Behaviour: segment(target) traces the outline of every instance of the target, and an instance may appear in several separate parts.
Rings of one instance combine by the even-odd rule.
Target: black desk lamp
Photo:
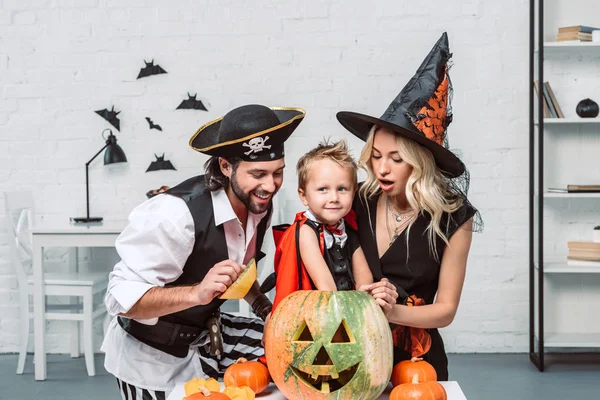
[[[71,221],[77,223],[101,222],[104,218],[100,217],[90,217],[89,192],[89,178],[88,169],[89,165],[100,153],[106,149],[104,156],[104,165],[116,163],[127,162],[125,154],[121,147],[117,144],[117,140],[110,129],[105,129],[102,133],[103,138],[106,140],[106,144],[85,164],[86,170],[86,193],[87,213],[87,217],[71,217]],[[108,138],[103,137],[106,131],[110,132]]]

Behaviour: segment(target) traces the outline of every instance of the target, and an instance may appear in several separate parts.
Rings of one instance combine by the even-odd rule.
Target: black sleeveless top
[[[408,245],[406,240],[407,230],[404,230],[380,258],[378,252],[375,234],[376,230],[376,208],[378,197],[370,198],[366,204],[361,197],[356,195],[353,206],[356,213],[359,230],[360,243],[374,278],[376,282],[385,277],[397,287],[399,295],[398,303],[404,303],[405,297],[413,294],[425,300],[427,304],[432,304],[438,289],[438,283],[442,257],[446,244],[441,238],[437,237],[436,247],[437,259],[431,253],[429,243],[429,235],[426,229],[431,219],[430,214],[418,215],[410,230]],[[442,340],[436,329],[429,329],[432,339],[431,351],[422,357],[434,366],[438,374],[438,380],[447,380],[447,360]],[[445,233],[448,239],[467,221],[475,214],[476,210],[466,202],[461,208],[451,214],[445,214],[440,222],[440,226]],[[410,359],[410,355],[399,348],[394,348],[395,363],[405,359]]]
[[[335,241],[330,249],[324,249],[323,255],[325,262],[328,267],[336,285],[338,291],[355,289],[355,281],[352,270],[352,257],[354,253],[360,246],[357,232],[355,231],[346,224],[345,229],[347,237],[345,245],[342,247]],[[318,239],[323,229],[323,225],[309,219],[304,223],[312,228]],[[313,290],[316,289],[313,282]]]

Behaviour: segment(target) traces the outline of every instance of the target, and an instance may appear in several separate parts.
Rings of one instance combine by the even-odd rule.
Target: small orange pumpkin
[[[395,387],[390,394],[389,400],[447,400],[447,394],[443,386],[439,382],[433,381],[419,382],[419,375],[415,373],[411,383],[407,383],[401,384]]]
[[[248,361],[244,358],[241,358],[227,368],[224,374],[224,383],[227,388],[231,386],[238,387],[247,386],[256,394],[263,392],[268,386],[270,381],[270,377],[268,369],[265,365],[257,361]]]
[[[231,398],[223,393],[210,391],[204,387],[200,387],[198,392],[192,394],[184,398],[183,400],[231,400]]]
[[[394,366],[391,377],[391,381],[394,387],[398,386],[398,385],[412,382],[413,376],[418,375],[421,382],[430,381],[437,381],[437,374],[433,366],[421,358],[414,357],[410,360],[405,360],[400,362]]]

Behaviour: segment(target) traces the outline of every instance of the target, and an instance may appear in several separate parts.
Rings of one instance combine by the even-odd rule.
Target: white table
[[[447,393],[447,400],[467,400],[459,385],[456,381],[449,381],[447,382],[439,382],[445,389]],[[256,399],[265,400],[287,400],[272,383],[269,388],[264,392],[256,396]],[[183,385],[179,385],[168,397],[167,400],[182,400],[185,394]],[[390,384],[385,392],[378,398],[387,400],[392,389]]]
[[[34,339],[34,345],[35,380],[46,380],[45,321],[45,297],[43,281],[44,277],[43,262],[43,249],[47,247],[114,247],[115,241],[117,237],[126,225],[126,221],[105,222],[98,224],[83,224],[73,225],[66,221],[59,223],[42,222],[34,225],[31,231],[32,235],[32,246],[33,256],[32,263],[33,285]]]

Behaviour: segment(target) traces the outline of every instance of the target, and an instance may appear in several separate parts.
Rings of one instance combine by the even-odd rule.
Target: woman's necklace
[[[404,214],[396,211],[390,201],[390,198],[386,196],[386,226],[390,240],[389,247],[395,241],[406,227],[415,213],[412,209]],[[392,220],[392,224],[395,225],[393,229],[391,228],[390,219]]]

